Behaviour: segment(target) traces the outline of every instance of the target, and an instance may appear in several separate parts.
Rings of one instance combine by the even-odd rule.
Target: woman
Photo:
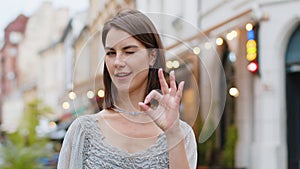
[[[105,88],[104,109],[97,114],[81,116],[74,121],[66,134],[60,154],[58,166],[59,169],[94,168],[168,168],[174,169],[196,168],[196,144],[193,131],[189,125],[179,119],[179,107],[183,89],[184,83],[180,82],[178,86],[176,85],[174,71],[171,71],[169,77],[169,86],[164,76],[165,61],[162,42],[155,28],[150,20],[143,14],[135,10],[126,10],[120,12],[113,18],[105,23],[102,34],[102,42],[106,52],[103,75]]]

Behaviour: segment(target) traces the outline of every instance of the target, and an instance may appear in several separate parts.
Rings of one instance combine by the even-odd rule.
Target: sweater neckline
[[[133,152],[132,153],[120,148],[114,146],[110,144],[108,140],[106,138],[102,133],[100,126],[98,124],[98,120],[96,116],[96,114],[94,114],[92,120],[93,118],[93,125],[95,125],[94,129],[96,130],[95,132],[100,138],[102,142],[100,143],[104,146],[108,148],[114,152],[120,155],[122,155],[128,157],[136,157],[148,154],[149,152],[155,153],[165,153],[167,150],[167,148],[161,147],[164,143],[166,146],[166,137],[164,133],[161,133],[158,135],[155,143],[149,146],[145,149],[141,151]],[[159,151],[161,152],[158,152]]]

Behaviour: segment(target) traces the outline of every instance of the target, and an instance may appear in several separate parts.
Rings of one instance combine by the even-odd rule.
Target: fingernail
[[[170,72],[173,76],[175,74],[174,70],[173,70]]]
[[[148,103],[148,99],[146,98],[145,97],[144,104],[147,104]]]
[[[184,86],[185,82],[186,81],[182,81],[182,86]]]

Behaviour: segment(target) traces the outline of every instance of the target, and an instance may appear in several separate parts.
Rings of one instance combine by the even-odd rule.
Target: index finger
[[[163,71],[161,67],[158,71],[158,75],[161,88],[161,90],[163,94],[167,94],[169,92],[169,88],[163,73]]]

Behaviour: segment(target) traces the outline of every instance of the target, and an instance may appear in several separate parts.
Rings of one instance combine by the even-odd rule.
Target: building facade
[[[19,44],[23,41],[24,37],[24,33],[26,28],[26,26],[28,19],[25,15],[19,15],[16,19],[9,24],[5,29],[5,34],[4,43],[1,49],[1,53],[0,60],[1,58],[0,66],[1,70],[0,82],[0,125],[5,129],[12,131],[16,129],[13,127],[9,127],[9,123],[19,122],[20,118],[14,119],[14,116],[20,114],[22,108],[22,104],[18,98],[20,94],[16,90],[19,85],[19,70],[17,66],[17,62],[19,51]],[[12,104],[13,103],[17,106],[12,106]],[[11,106],[13,109],[11,110]]]
[[[299,81],[299,48],[295,47],[299,39],[299,12],[298,7],[300,2],[287,0],[239,1],[229,1],[225,0],[211,1],[204,0],[190,3],[194,5],[186,11],[192,13],[196,10],[197,14],[192,16],[195,20],[193,24],[199,32],[190,37],[166,46],[169,52],[181,58],[186,58],[188,53],[195,54],[199,59],[199,75],[200,111],[205,120],[210,119],[214,122],[212,126],[204,124],[206,131],[199,130],[198,141],[204,141],[215,132],[217,149],[222,150],[226,143],[228,130],[231,124],[236,125],[238,135],[235,148],[235,167],[262,169],[267,168],[280,169],[284,168],[293,169],[299,167],[299,127],[295,121],[299,121],[299,91],[296,86]],[[153,0],[138,4],[137,8],[147,12],[164,12],[177,15],[180,19],[190,15],[184,13],[186,6],[176,1],[168,2],[160,2]],[[248,66],[251,62],[251,53],[255,50],[257,58],[252,61],[256,63]],[[176,10],[163,10],[175,5]],[[255,49],[249,42],[255,40]]]
[[[224,1],[202,1],[201,27],[205,30],[212,28],[209,35],[216,38],[221,37],[227,41],[229,50],[234,52],[236,56],[236,61],[235,65],[236,73],[235,78],[237,90],[239,90],[240,96],[236,98],[235,110],[239,136],[236,151],[236,166],[259,169],[266,168],[287,168],[291,169],[298,168],[299,164],[299,148],[298,144],[299,128],[296,124],[299,119],[299,110],[296,105],[299,97],[299,91],[293,84],[299,82],[298,76],[299,50],[295,48],[296,41],[299,41],[298,33],[299,27],[299,11],[297,7],[300,3],[299,1],[276,1],[266,0],[264,1],[245,2],[235,1],[226,2]],[[259,28],[255,30],[257,34],[257,51],[259,71],[254,74],[249,74],[247,67],[248,62],[247,57],[248,51],[247,44],[249,37],[245,29],[246,23],[250,23]],[[234,45],[226,36],[233,30],[238,30],[238,45]],[[289,11],[287,12],[277,12],[279,11]]]
[[[5,99],[3,99],[2,114],[3,117],[10,117],[4,121],[2,127],[3,131],[13,132],[19,127],[19,121],[23,116],[24,109],[26,104],[33,99],[40,97],[38,90],[38,86],[41,68],[39,52],[44,49],[49,45],[57,41],[61,35],[68,22],[69,17],[68,10],[64,9],[55,9],[50,2],[44,2],[38,9],[27,21],[21,37],[22,38],[17,47],[17,51],[15,51],[14,64],[9,64],[14,66],[17,71],[16,73],[12,72],[9,75],[11,79],[16,79],[14,85],[10,84],[6,84],[6,86],[14,86],[11,90],[11,96],[5,94]],[[14,35],[12,39],[16,41],[18,36]]]

